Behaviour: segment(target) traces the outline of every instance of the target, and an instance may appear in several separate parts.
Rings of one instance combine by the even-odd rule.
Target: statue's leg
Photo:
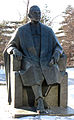
[[[32,86],[33,91],[35,96],[35,98],[37,102],[37,112],[42,113],[44,113],[45,112],[43,99],[42,93],[42,89],[41,85],[36,85]]]
[[[42,90],[40,85],[33,85],[32,87],[35,97],[36,101],[40,96],[42,99]]]

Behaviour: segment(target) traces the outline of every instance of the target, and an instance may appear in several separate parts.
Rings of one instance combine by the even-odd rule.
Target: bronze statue
[[[44,113],[45,111],[43,99],[42,88],[42,84],[45,80],[47,85],[48,86],[57,83],[61,84],[60,83],[59,78],[59,69],[58,64],[57,64],[60,58],[64,53],[63,49],[57,39],[52,29],[49,27],[45,25],[40,22],[41,16],[41,12],[39,7],[35,5],[30,8],[29,13],[28,15],[31,20],[32,21],[24,25],[17,29],[15,36],[10,40],[6,48],[4,53],[5,59],[6,75],[8,79],[8,68],[7,64],[9,63],[6,63],[7,55],[13,54],[16,59],[22,59],[21,71],[19,71],[20,77],[21,75],[22,82],[24,86],[31,86],[33,90],[35,97],[36,100],[38,105],[37,106],[37,111],[41,113]]]

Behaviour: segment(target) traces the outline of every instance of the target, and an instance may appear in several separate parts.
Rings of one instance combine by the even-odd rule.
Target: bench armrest
[[[17,71],[21,70],[21,60],[16,59],[12,53],[10,56],[10,67],[11,71]]]

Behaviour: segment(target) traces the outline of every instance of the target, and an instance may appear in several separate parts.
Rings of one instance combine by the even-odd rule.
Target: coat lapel
[[[40,57],[44,56],[45,54],[46,52],[47,54],[48,46],[48,33],[46,28],[45,25],[44,25],[41,23],[40,22],[41,28],[41,50]]]
[[[40,23],[41,27],[41,45],[40,58],[44,56],[45,54],[46,52],[47,54],[48,46],[48,32],[46,31],[48,31],[46,27],[44,27],[46,26],[42,24],[42,23]],[[33,55],[37,56],[37,54],[36,50],[34,46],[33,39],[31,32],[30,23],[28,24],[27,25],[26,29],[27,27],[26,32],[25,34],[28,45],[28,49],[32,54],[33,52]]]

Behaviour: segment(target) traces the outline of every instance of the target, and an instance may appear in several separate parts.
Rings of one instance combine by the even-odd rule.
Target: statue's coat
[[[37,55],[36,50],[34,46],[33,40],[30,27],[30,23],[27,24],[19,28],[18,29],[15,35],[9,42],[4,52],[4,56],[6,63],[5,61],[6,75],[7,77],[8,72],[7,72],[9,68],[8,67],[8,63],[9,65],[8,60],[9,58],[8,57],[9,55],[7,54],[7,50],[10,46],[12,50],[14,46],[15,47],[23,54],[22,65],[22,69],[19,73],[20,75],[24,86],[31,86],[37,84],[42,84],[44,77],[48,85],[51,84],[57,83],[61,82],[59,80],[58,72],[59,73],[58,67],[57,65],[49,66],[49,62],[51,61],[52,56],[55,51],[55,50],[59,50],[60,54],[63,50],[56,37],[55,36],[55,35],[51,28],[46,26],[41,23],[40,22],[41,28],[41,43],[40,60],[39,57]]]

